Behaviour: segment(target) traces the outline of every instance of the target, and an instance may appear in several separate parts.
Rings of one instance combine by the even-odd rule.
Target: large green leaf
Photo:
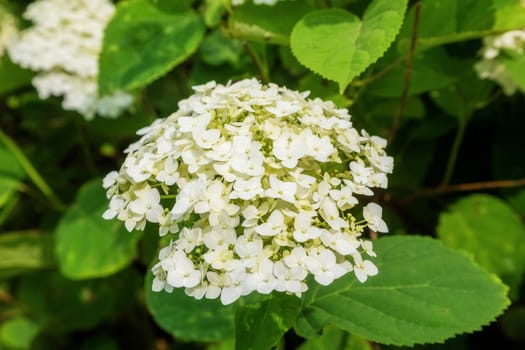
[[[330,80],[337,81],[341,93],[353,78],[361,73],[371,64],[384,54],[394,39],[400,28],[403,20],[407,4],[407,0],[374,0],[367,8],[361,21],[356,15],[341,9],[328,9],[316,11],[308,14],[299,21],[294,28],[291,35],[291,47],[294,54],[301,63],[313,71]]]
[[[121,222],[114,220],[103,220],[102,215],[107,208],[108,203],[100,180],[94,180],[82,186],[77,196],[75,203],[62,218],[56,230],[56,254],[60,271],[66,276],[73,279],[78,279],[100,277],[110,275],[125,267],[135,256],[137,242],[141,235],[136,232],[128,233]]]
[[[464,250],[472,254],[477,262],[488,270],[500,276],[514,291],[518,288],[525,270],[525,229],[519,215],[508,205],[500,199],[488,195],[476,194],[461,199],[450,207],[448,211],[441,214],[437,231],[440,238],[447,246]]]
[[[420,19],[417,34],[417,50],[423,49],[444,44],[482,37],[487,35],[525,27],[525,7],[521,6],[520,1],[510,0],[421,0]],[[410,45],[415,16],[413,7],[409,12],[400,34],[399,48],[406,54]]]
[[[476,264],[464,254],[445,247],[438,241],[430,238],[420,237],[397,236],[379,239],[374,246],[378,256],[374,261],[380,270],[378,275],[361,284],[352,276],[343,277],[326,287],[314,285],[304,297],[304,307],[295,328],[303,335],[312,337],[326,323],[331,323],[350,332],[381,343],[399,345],[412,345],[416,343],[439,342],[460,333],[474,331],[494,320],[509,304],[506,294],[507,288],[498,279]]]
[[[176,65],[182,62],[196,50],[203,36],[205,27],[200,17],[194,11],[187,11],[182,13],[164,12],[146,0],[133,0],[119,3],[115,14],[106,28],[104,37],[103,48],[100,58],[99,87],[100,94],[106,94],[115,90],[139,88],[147,84],[166,73]]]
[[[264,350],[271,349],[294,323],[296,318],[300,311],[301,302],[299,298],[281,293],[274,293],[270,297],[260,301],[251,302],[249,296],[245,304],[237,307],[235,314],[235,349],[240,350]]]
[[[55,258],[53,252],[53,237],[48,234],[33,232],[13,232],[11,233],[4,233],[0,235],[0,278],[5,277],[32,270],[53,267],[55,264]]]
[[[197,300],[185,294],[183,289],[175,288],[172,293],[152,291],[152,283],[153,277],[151,273],[147,273],[145,285],[147,307],[158,325],[173,336],[185,340],[212,341],[227,340],[233,337],[233,329],[234,309],[232,305],[228,306],[222,305],[218,299],[209,300],[207,299]]]

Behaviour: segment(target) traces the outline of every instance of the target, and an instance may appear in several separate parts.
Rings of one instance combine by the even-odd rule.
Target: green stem
[[[448,160],[444,176],[441,182],[440,186],[443,187],[448,185],[451,179],[456,163],[458,155],[464,136],[467,124],[468,118],[459,117],[458,122],[458,127]]]
[[[174,194],[172,195],[161,195],[160,198],[163,199],[174,199],[178,196]]]
[[[259,74],[262,83],[268,83],[269,81],[269,77],[268,68],[266,62],[258,56],[251,46],[245,41],[244,40],[243,45],[243,46],[251,59]]]
[[[59,211],[64,211],[67,207],[62,202],[55,194],[51,188],[41,176],[28,159],[23,152],[13,140],[6,134],[0,129],[0,140],[15,157],[21,166],[29,177],[33,182],[38,189],[44,194],[54,208]]]

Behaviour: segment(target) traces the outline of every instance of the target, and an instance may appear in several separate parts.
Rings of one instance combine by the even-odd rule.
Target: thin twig
[[[402,63],[408,58],[406,57],[400,57],[372,76],[362,80],[357,80],[352,82],[352,85],[358,87],[365,86],[379,79],[398,66]]]
[[[457,159],[461,145],[463,141],[466,129],[467,123],[466,119],[460,118],[458,126],[456,133],[447,163],[444,175],[440,185],[442,188],[448,185],[452,177],[456,164]]]
[[[260,78],[263,83],[267,83],[269,82],[269,78],[266,72],[262,66],[261,63],[256,54],[246,41],[243,41],[243,46],[246,51],[250,57],[259,74]]]
[[[466,183],[444,186],[433,188],[422,189],[402,199],[400,202],[406,203],[420,197],[426,197],[445,194],[455,192],[463,192],[485,190],[492,189],[509,188],[525,186],[525,178],[512,180],[501,180]]]
[[[407,58],[407,62],[405,70],[404,83],[402,92],[396,112],[392,125],[391,130],[389,137],[389,143],[391,143],[396,135],[405,106],[408,95],[409,88],[411,75],[412,71],[412,66],[415,49],[417,38],[417,33],[419,24],[420,10],[421,6],[419,0],[415,5],[415,10],[414,25],[413,23],[411,42],[410,49]]]

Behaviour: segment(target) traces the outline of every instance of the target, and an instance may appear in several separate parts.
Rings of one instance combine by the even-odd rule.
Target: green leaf
[[[448,211],[441,214],[437,231],[440,238],[447,246],[469,252],[479,264],[497,275],[516,293],[525,271],[525,229],[520,217],[511,207],[498,198],[481,194],[475,194],[463,198],[450,207]]]
[[[19,179],[23,177],[25,173],[23,169],[14,155],[6,148],[5,148],[3,144],[0,144],[0,177],[6,177],[15,179]]]
[[[0,344],[1,344],[9,348],[20,349],[29,349],[32,341],[39,332],[39,327],[36,323],[25,317],[17,317],[4,322],[0,328]]]
[[[14,232],[10,233],[2,233],[0,236],[0,277],[5,277],[33,270],[52,267],[56,264],[53,252],[53,238],[51,235],[34,232]]]
[[[233,326],[234,310],[232,305],[226,306],[222,305],[218,299],[209,300],[207,299],[197,300],[185,294],[183,289],[179,288],[175,288],[172,293],[152,291],[152,274],[148,271],[145,284],[147,307],[158,325],[176,338],[184,340],[211,341],[227,340],[233,337]]]
[[[380,343],[411,346],[416,343],[440,342],[457,334],[478,330],[495,319],[509,304],[506,294],[507,288],[498,279],[476,264],[464,254],[445,247],[437,240],[423,237],[396,236],[378,240],[374,245],[378,256],[374,261],[379,269],[379,274],[362,284],[351,276],[340,278],[327,287],[315,285],[304,295],[303,310],[297,322],[312,325],[311,329],[318,328],[328,322],[352,333]]]
[[[494,84],[488,80],[481,80],[473,68],[474,63],[474,59],[456,59],[454,66],[455,73],[457,80],[455,83],[440,89],[431,91],[431,96],[434,102],[448,114],[455,116],[464,121],[468,120],[474,110],[484,107],[486,103],[490,100]]]
[[[416,50],[420,50],[449,43],[478,38],[489,35],[525,27],[525,9],[517,0],[489,0],[485,1],[473,0],[420,0],[420,17],[418,29]],[[403,54],[409,51],[415,15],[415,7],[412,7],[401,30],[398,47]]]
[[[154,5],[160,10],[164,12],[184,12],[190,9],[191,9],[191,2],[194,0],[180,0],[176,1],[170,0],[147,0],[150,2]]]
[[[351,350],[373,350],[372,345],[367,340],[355,335],[352,335],[333,326],[329,325],[324,328],[321,336],[310,339],[303,343],[297,350],[330,350],[334,349]]]
[[[199,49],[199,54],[204,62],[210,65],[216,66],[227,63],[231,64],[234,68],[240,65],[241,54],[243,51],[243,47],[241,42],[237,40],[226,38],[221,31],[217,30],[209,34],[203,41]]]
[[[250,297],[248,297],[244,305],[239,305],[235,313],[235,349],[242,350],[266,350],[272,348],[293,324],[300,310],[301,303],[299,298],[281,293],[273,293],[270,297],[260,301],[251,302]]]
[[[106,28],[104,38],[103,47],[100,57],[99,90],[102,95],[109,93],[115,90],[139,88],[158,78],[189,57],[197,48],[203,37],[205,27],[200,17],[194,11],[188,11],[181,13],[173,13],[163,12],[146,0],[133,0],[119,3],[115,14]]]
[[[137,242],[141,235],[136,232],[128,233],[121,222],[116,220],[103,220],[102,215],[109,205],[100,180],[94,180],[81,187],[74,204],[62,218],[55,233],[56,245],[56,254],[60,271],[66,276],[73,279],[81,279],[107,276],[116,272],[125,267],[135,257]]]
[[[383,55],[393,41],[401,26],[407,4],[407,0],[374,0],[367,8],[361,20],[352,13],[339,9],[328,9],[316,11],[308,14],[295,25],[291,35],[291,47],[294,54],[301,63],[313,71],[330,80],[336,81],[339,85],[339,89],[342,93],[350,81]]]
[[[205,0],[204,12],[203,17],[204,15],[204,20],[207,27],[215,27],[219,25],[221,21],[221,18],[224,14],[226,10],[225,3],[223,0]]]
[[[283,45],[289,45],[290,35],[294,26],[302,17],[313,9],[306,1],[279,1],[273,6],[260,6],[249,3],[243,5],[235,8],[228,24],[227,31],[230,36],[244,40],[265,43]]]
[[[443,48],[437,48],[435,49],[426,51],[416,54],[413,61],[409,88],[408,93],[409,96],[422,93],[430,90],[442,88],[454,82],[458,78],[451,69],[452,61]],[[367,86],[367,93],[377,96],[386,97],[399,97],[403,89],[405,74],[405,64],[400,64],[379,79]]]

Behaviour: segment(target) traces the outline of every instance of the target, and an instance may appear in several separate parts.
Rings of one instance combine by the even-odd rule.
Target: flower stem
[[[243,46],[250,57],[258,72],[262,83],[269,83],[268,68],[263,65],[262,60],[258,56],[250,45],[245,41],[244,40],[243,45]]]
[[[33,182],[37,188],[41,191],[50,202],[54,209],[60,211],[64,211],[67,207],[56,195],[51,188],[38,172],[23,152],[13,140],[6,134],[0,129],[0,140],[15,157],[21,166],[29,177]]]

